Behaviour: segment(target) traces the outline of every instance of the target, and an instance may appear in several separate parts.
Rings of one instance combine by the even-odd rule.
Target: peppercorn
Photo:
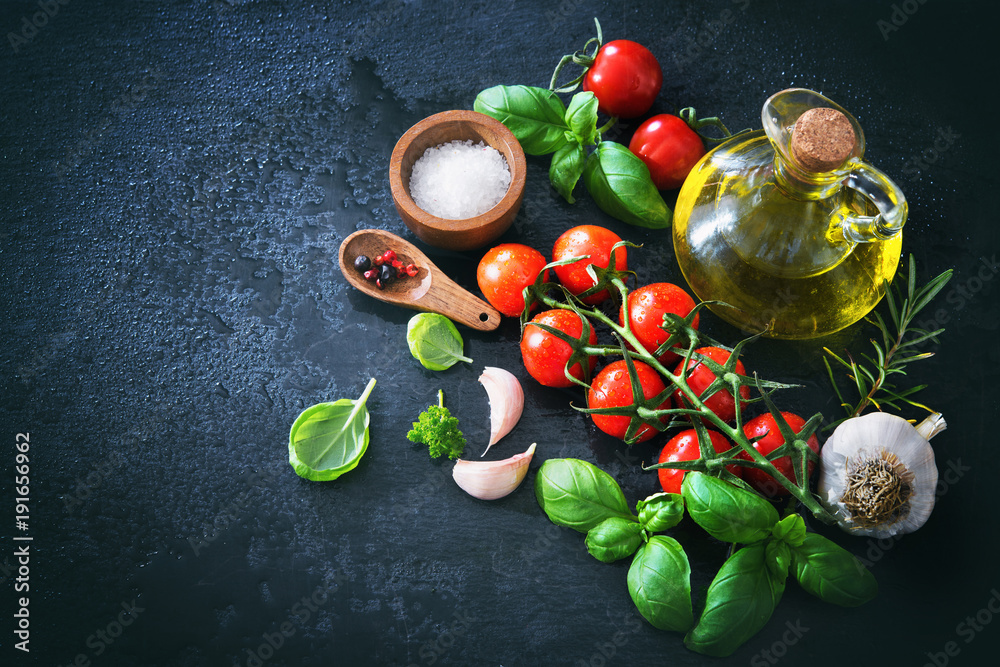
[[[365,255],[358,255],[354,261],[354,268],[360,272],[365,272],[370,269],[372,264],[370,258]]]

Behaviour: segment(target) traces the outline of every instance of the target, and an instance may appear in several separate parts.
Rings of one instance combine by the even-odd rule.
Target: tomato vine
[[[809,488],[808,462],[818,463],[818,457],[807,442],[823,421],[822,413],[814,414],[797,433],[789,426],[772,399],[774,391],[797,386],[739,374],[735,370],[744,348],[761,336],[763,332],[741,340],[732,349],[694,328],[692,321],[710,302],[701,302],[685,317],[667,313],[662,326],[669,336],[659,349],[680,348],[682,363],[678,368],[687,368],[692,360],[699,361],[715,373],[716,379],[700,394],[690,387],[685,374],[670,370],[657,358],[656,351],[646,351],[631,329],[627,312],[628,289],[620,273],[592,268],[597,289],[608,288],[626,310],[623,325],[600,308],[588,306],[559,284],[546,281],[544,269],[524,292],[525,308],[521,317],[522,330],[527,323],[532,306],[539,303],[549,309],[566,309],[609,328],[617,341],[615,345],[593,345],[583,338],[575,338],[555,329],[546,329],[573,347],[573,363],[590,356],[619,357],[624,359],[633,388],[641,386],[635,371],[635,362],[640,361],[654,368],[665,380],[666,389],[647,400],[637,391],[633,404],[627,406],[601,409],[599,413],[626,416],[632,420],[625,440],[633,439],[645,423],[661,432],[681,425],[698,430],[702,457],[698,459],[651,465],[645,470],[654,470],[664,467],[703,472],[749,488],[739,477],[726,471],[726,466],[735,465],[758,469],[770,475],[819,520],[830,525],[836,520]],[[721,419],[704,401],[718,391],[731,391],[735,397],[744,386],[757,393],[746,403],[765,403],[786,442],[766,456],[757,451],[743,429],[743,409],[740,401],[736,401],[736,414],[733,424]],[[737,446],[719,455],[711,444],[706,424],[727,437]],[[732,350],[729,358],[723,365],[695,351],[707,345]],[[660,405],[674,392],[681,392],[690,407],[660,409]],[[786,456],[791,459],[795,480],[790,479],[778,471],[773,461]],[[546,265],[547,270],[582,258],[569,258]],[[638,247],[625,240],[615,245],[612,255],[625,246]],[[588,382],[566,373],[572,382],[586,388]],[[574,409],[591,415],[595,410],[573,405]]]

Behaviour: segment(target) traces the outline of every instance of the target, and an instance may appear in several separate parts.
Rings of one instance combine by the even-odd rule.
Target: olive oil
[[[844,169],[814,175],[804,170],[788,149],[790,134],[786,119],[773,115],[774,104],[765,105],[765,130],[737,136],[708,153],[689,175],[678,196],[674,218],[674,245],[677,261],[689,285],[700,299],[726,302],[709,306],[717,315],[740,328],[778,338],[809,338],[833,333],[863,318],[884,295],[885,285],[895,273],[900,256],[905,200],[897,190],[887,197],[893,207],[879,200],[879,189],[892,182],[859,160],[863,139]],[[864,171],[861,183],[849,180],[857,170]]]

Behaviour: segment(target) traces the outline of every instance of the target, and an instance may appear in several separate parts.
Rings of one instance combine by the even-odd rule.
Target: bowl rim
[[[495,223],[519,203],[522,196],[526,179],[526,160],[522,147],[514,135],[504,124],[488,115],[471,110],[455,109],[440,112],[422,119],[407,130],[396,143],[390,159],[390,188],[394,199],[418,224],[438,232],[454,232],[473,231]],[[416,204],[403,184],[401,167],[403,156],[414,140],[429,129],[441,123],[452,121],[465,121],[488,128],[496,134],[504,138],[511,151],[513,160],[509,159],[504,151],[498,149],[504,156],[511,174],[511,181],[503,198],[489,210],[477,216],[461,219],[447,219],[430,214]]]

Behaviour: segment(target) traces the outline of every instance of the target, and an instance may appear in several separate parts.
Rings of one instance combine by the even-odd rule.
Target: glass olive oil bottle
[[[814,91],[793,88],[773,95],[762,108],[763,130],[738,135],[709,152],[692,170],[678,195],[673,228],[675,255],[688,284],[701,300],[725,302],[709,306],[718,316],[743,329],[777,338],[811,338],[835,332],[863,318],[883,297],[886,283],[894,275],[901,253],[902,229],[908,211],[904,195],[887,176],[863,162],[864,136],[856,120],[840,107]]]

